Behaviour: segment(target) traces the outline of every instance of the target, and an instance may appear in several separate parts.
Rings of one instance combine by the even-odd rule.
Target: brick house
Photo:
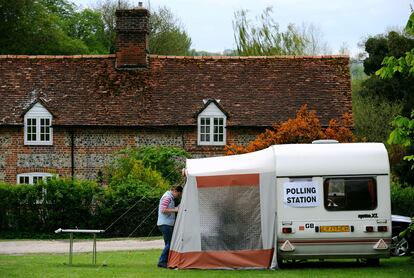
[[[343,113],[352,111],[351,102],[350,76],[348,66],[349,58],[345,56],[285,57],[185,57],[148,55],[147,27],[149,14],[146,9],[117,10],[117,51],[115,55],[43,56],[0,55],[0,181],[23,183],[32,183],[53,173],[87,179],[96,177],[100,169],[111,160],[111,153],[126,147],[156,145],[164,145],[181,147],[197,156],[222,155],[224,145],[230,143],[247,143],[266,128],[292,117],[303,104],[307,103],[310,109],[316,109],[323,125],[327,125],[330,118],[338,119]]]

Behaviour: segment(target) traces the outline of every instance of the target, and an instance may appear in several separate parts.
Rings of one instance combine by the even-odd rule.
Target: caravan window
[[[326,209],[330,211],[353,210],[374,210],[377,206],[377,189],[376,180],[371,177],[359,177],[353,178],[329,178],[324,180],[324,204]]]

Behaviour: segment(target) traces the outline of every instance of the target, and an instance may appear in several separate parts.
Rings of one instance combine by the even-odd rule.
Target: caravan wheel
[[[380,264],[380,259],[378,258],[367,258],[366,260],[366,264],[369,266],[379,266]]]

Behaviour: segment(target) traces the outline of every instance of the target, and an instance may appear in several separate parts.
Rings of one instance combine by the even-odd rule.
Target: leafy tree
[[[132,167],[136,163],[142,163],[143,166],[154,171],[159,172],[163,179],[165,179],[169,184],[182,183],[182,178],[181,171],[184,167],[185,158],[189,157],[189,154],[182,149],[171,147],[144,147],[140,148],[131,148],[122,150],[117,154],[115,162],[106,170],[111,180],[115,176],[128,176],[131,172]]]
[[[272,17],[272,7],[267,7],[263,12],[258,19],[259,23],[257,26],[252,25],[248,19],[246,10],[240,10],[235,13],[235,19],[233,22],[234,35],[238,54],[244,56],[283,55],[300,55],[305,53],[306,41],[298,29],[294,24],[289,24],[286,31],[280,31],[279,25]]]
[[[383,97],[389,101],[393,102],[398,101],[402,102],[404,105],[402,112],[403,116],[409,116],[414,103],[414,70],[410,70],[414,63],[412,57],[414,54],[414,38],[411,28],[406,28],[404,32],[400,32],[392,31],[385,35],[379,35],[369,38],[365,43],[365,49],[369,55],[364,61],[364,67],[365,71],[370,77],[364,81],[359,92],[362,96]],[[386,66],[382,68],[383,63]]]
[[[150,18],[150,26],[149,43],[150,53],[165,55],[187,55],[190,53],[191,39],[181,25],[179,21],[167,7],[161,7],[156,11],[152,11]]]
[[[352,99],[353,105],[354,133],[359,139],[371,142],[381,142],[386,143],[389,135],[393,128],[392,127],[391,123],[394,117],[401,113],[403,106],[402,102],[392,102],[380,96],[370,96],[362,97],[358,92],[357,81],[353,81],[353,95]]]
[[[133,7],[128,0],[99,0],[93,10],[101,14],[101,18],[103,22],[104,26],[104,42],[106,49],[109,53],[115,53],[115,49],[116,29],[115,31],[116,23],[116,18],[115,13],[117,9],[128,9]]]
[[[400,115],[395,118],[392,123],[394,127],[394,129],[390,134],[388,142],[390,144],[396,144],[401,145],[404,147],[409,147],[413,145],[414,141],[414,109],[411,115],[411,118],[405,117]],[[411,169],[414,169],[414,154],[404,156],[404,160],[411,161],[413,165]]]
[[[247,17],[247,10],[236,11],[233,23],[234,36],[237,47],[238,54],[244,56],[282,55],[314,55],[329,52],[328,45],[321,40],[322,34],[319,28],[312,24],[307,25],[305,24],[300,28],[293,24],[288,24],[286,31],[281,31],[278,23],[272,18],[273,12],[272,7],[267,7],[257,19],[258,25],[253,25]]]
[[[414,82],[414,44],[412,48],[406,52],[404,56],[398,58],[394,56],[385,57],[382,62],[383,67],[376,72],[377,75],[386,80],[393,78],[399,77],[403,79],[408,79]],[[396,144],[408,148],[408,155],[404,155],[404,160],[411,162],[412,166],[411,169],[414,169],[414,150],[412,146],[414,142],[414,109],[411,112],[411,118],[400,115],[396,117],[392,123],[395,129],[391,133],[388,142],[390,144]],[[406,32],[411,35],[414,35],[414,12],[413,10],[405,28]],[[411,91],[411,96],[413,95],[413,91]],[[414,106],[410,106],[411,110]]]
[[[302,143],[310,143],[315,140],[322,139],[334,139],[343,142],[352,142],[356,140],[350,128],[352,123],[351,116],[346,112],[339,121],[331,119],[327,128],[322,127],[316,113],[314,110],[308,111],[307,105],[303,105],[297,113],[295,119],[290,119],[280,124],[273,126],[273,129],[267,129],[246,146],[238,145],[234,144],[226,145],[225,148],[227,155],[246,153],[263,149],[275,144]]]
[[[94,54],[98,54],[109,53],[106,39],[105,30],[105,26],[100,13],[96,11],[89,9],[85,9],[79,12],[73,13],[73,15],[69,17],[65,20],[65,28],[69,36],[76,39],[81,40],[85,44],[88,49],[88,53]]]
[[[191,40],[179,21],[167,7],[160,7],[157,11],[153,10],[150,11],[150,18],[149,43],[150,53],[168,55],[188,55],[190,51]],[[115,12],[118,9],[127,9],[133,7],[128,0],[104,0],[99,2],[95,8],[95,10],[101,13],[105,28],[105,40],[109,53],[115,53],[115,39],[116,35],[115,28],[116,21]]]
[[[399,44],[398,53],[390,53],[390,56],[384,58],[381,64],[384,66],[377,71],[376,70],[376,74],[385,79],[389,79],[399,74],[405,77],[414,77],[414,38],[407,42],[402,40],[395,42]],[[414,12],[412,12],[405,28],[405,32],[414,37]],[[406,49],[410,49],[402,55],[402,53]],[[398,58],[398,56],[402,56]]]
[[[63,29],[64,21],[60,16],[63,12],[66,1],[38,0],[39,1],[23,0],[10,1],[4,0],[0,0],[0,54],[83,54],[88,52],[88,49],[82,41],[78,39],[70,37]],[[67,16],[71,15],[73,6],[69,5],[70,9],[67,10]]]

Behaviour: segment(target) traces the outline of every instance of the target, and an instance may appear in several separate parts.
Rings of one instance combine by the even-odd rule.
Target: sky
[[[272,0],[198,0],[141,0],[146,8],[150,5],[153,10],[160,6],[167,6],[179,19],[192,40],[192,48],[212,52],[223,52],[224,49],[235,49],[232,22],[234,18],[234,12],[242,9],[249,11],[249,16],[253,21],[266,7],[273,6],[274,17],[283,31],[290,22],[299,25],[312,23],[320,29],[323,41],[327,43],[333,55],[345,44],[353,56],[362,51],[357,45],[366,37],[383,33],[390,28],[404,27],[410,14],[410,3],[414,8],[414,0]],[[100,0],[69,0],[83,7],[89,7]],[[131,3],[138,5],[139,0],[130,0]]]

